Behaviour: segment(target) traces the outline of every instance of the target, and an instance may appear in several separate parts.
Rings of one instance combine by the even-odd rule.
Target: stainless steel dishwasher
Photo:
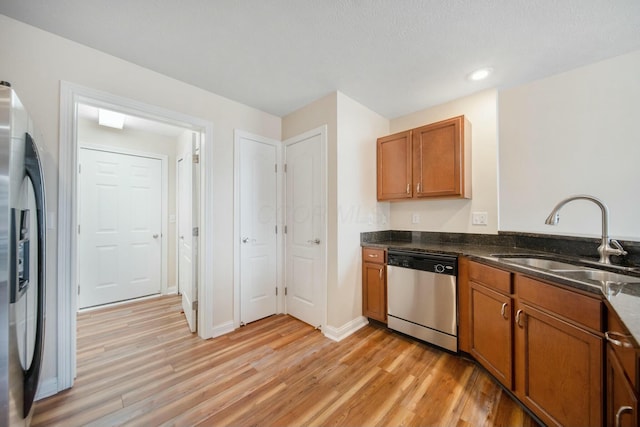
[[[389,328],[417,338],[454,352],[458,351],[457,328],[457,257],[445,255],[403,251],[389,250],[387,264],[388,324]]]

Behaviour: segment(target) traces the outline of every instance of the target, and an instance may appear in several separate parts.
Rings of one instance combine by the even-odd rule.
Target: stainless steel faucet
[[[559,210],[567,203],[574,200],[587,200],[592,202],[600,207],[602,214],[602,234],[601,243],[597,250],[600,256],[599,263],[611,264],[610,257],[611,255],[622,256],[626,255],[627,253],[616,239],[610,239],[608,235],[608,208],[602,201],[592,196],[586,195],[576,195],[567,198],[558,203],[546,219],[544,224],[555,225],[559,222]]]

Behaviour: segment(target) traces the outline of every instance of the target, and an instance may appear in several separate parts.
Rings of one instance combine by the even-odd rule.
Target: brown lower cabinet
[[[603,342],[601,337],[557,317],[526,304],[522,304],[517,307],[520,312],[516,335],[516,395],[549,426],[598,426],[602,424],[602,390]]]
[[[609,309],[608,314],[607,338],[605,371],[606,379],[606,426],[613,426],[636,427],[640,424],[638,409],[638,381],[639,349],[629,340],[629,333],[613,310]]]
[[[470,282],[471,331],[471,342],[470,353],[492,374],[511,390],[513,386],[513,357],[513,324],[511,319],[513,302],[512,298],[475,282]]]
[[[604,383],[603,378],[603,304],[601,299],[567,289],[522,275],[468,260],[467,277],[460,277],[460,289],[461,307],[468,307],[469,313],[461,317],[467,324],[461,323],[462,350],[467,351],[548,426],[603,426]]]
[[[387,302],[386,269],[386,252],[384,249],[370,248],[363,248],[362,255],[362,294],[363,316],[386,323],[387,321]]]
[[[611,344],[607,344],[606,365],[607,389],[606,405],[607,413],[607,421],[606,425],[620,427],[638,427],[638,401],[636,393],[627,377],[621,363],[612,348]]]

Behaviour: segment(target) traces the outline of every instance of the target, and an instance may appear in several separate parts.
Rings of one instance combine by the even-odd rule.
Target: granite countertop
[[[640,346],[640,269],[629,267],[620,269],[600,264],[596,260],[522,247],[515,246],[512,239],[500,239],[497,235],[486,238],[480,235],[449,237],[442,238],[441,233],[426,233],[417,238],[413,232],[413,239],[408,239],[406,235],[396,235],[392,232],[387,234],[378,235],[373,239],[363,238],[361,244],[364,246],[398,250],[465,256],[471,259],[531,276],[604,297],[620,318],[631,334],[636,346]],[[624,275],[624,280],[607,282],[597,280],[575,279],[560,271],[552,271],[520,264],[511,259],[504,259],[509,256],[527,256],[527,255],[563,262],[599,270],[605,270]]]

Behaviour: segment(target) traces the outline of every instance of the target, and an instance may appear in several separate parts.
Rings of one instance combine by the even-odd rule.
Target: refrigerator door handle
[[[14,304],[26,293],[29,288],[30,278],[30,232],[29,228],[30,218],[30,211],[11,208],[10,211],[10,243],[13,247],[10,253],[9,275],[10,297],[10,303]]]
[[[30,135],[26,132],[25,163],[26,173],[32,183],[36,202],[37,238],[37,258],[38,262],[37,275],[37,310],[35,339],[32,362],[29,367],[24,373],[24,388],[23,411],[25,417],[29,414],[37,391],[43,357],[44,335],[45,299],[46,280],[45,267],[46,240],[45,238],[46,228],[45,195],[43,173],[41,164],[35,144]]]

